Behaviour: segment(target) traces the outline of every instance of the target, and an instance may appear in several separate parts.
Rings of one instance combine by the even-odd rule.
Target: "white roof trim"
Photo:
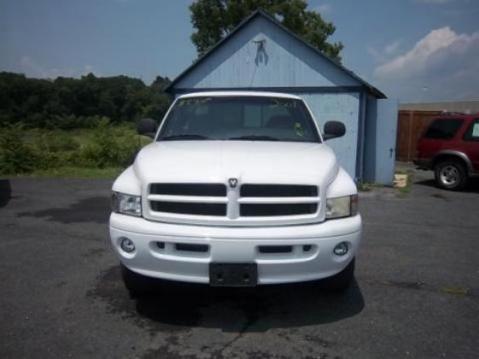
[[[284,93],[271,92],[259,91],[203,91],[199,92],[194,92],[182,95],[177,98],[207,97],[211,97],[232,96],[247,96],[268,97],[284,98],[295,99],[302,99],[298,96]]]

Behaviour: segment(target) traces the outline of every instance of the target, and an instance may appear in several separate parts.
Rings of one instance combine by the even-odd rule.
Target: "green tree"
[[[78,79],[72,78],[59,77],[53,81],[41,79],[26,78],[24,75],[5,72],[0,72],[0,127],[12,124],[21,123],[28,128],[40,127],[69,129],[79,127],[89,128],[96,123],[99,117],[108,117],[113,123],[132,122],[146,116],[161,120],[170,103],[170,97],[163,91],[171,81],[166,77],[158,76],[150,86],[145,85],[142,80],[125,76],[97,77],[93,74],[89,74]]]
[[[163,92],[166,88],[171,82],[171,80],[167,77],[157,76],[150,86],[151,89],[156,91],[159,92]]]
[[[192,34],[191,39],[197,49],[198,55],[202,55],[223,38],[245,18],[257,9],[263,9],[279,20],[282,24],[329,57],[337,62],[341,61],[340,53],[343,47],[341,42],[330,43],[326,40],[335,32],[335,26],[330,22],[325,21],[318,12],[307,9],[307,2],[303,0],[197,0],[190,5],[191,21],[196,31]]]

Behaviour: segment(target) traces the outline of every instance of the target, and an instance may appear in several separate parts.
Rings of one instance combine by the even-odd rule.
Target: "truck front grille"
[[[148,213],[152,219],[175,221],[176,219],[184,223],[202,223],[235,224],[255,224],[260,225],[267,222],[272,224],[282,220],[287,222],[288,218],[298,220],[304,219],[311,220],[317,217],[320,201],[318,187],[311,185],[281,184],[240,184],[236,187],[228,187],[224,184],[218,183],[151,183],[147,194],[148,204]]]

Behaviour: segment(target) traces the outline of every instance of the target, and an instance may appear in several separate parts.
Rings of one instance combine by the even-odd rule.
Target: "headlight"
[[[357,194],[353,195],[341,197],[327,199],[326,206],[326,219],[330,219],[347,217],[356,215],[358,212],[358,198]]]
[[[112,211],[118,213],[135,216],[142,216],[141,201],[141,196],[137,196],[125,194],[117,192],[114,192],[112,196]]]

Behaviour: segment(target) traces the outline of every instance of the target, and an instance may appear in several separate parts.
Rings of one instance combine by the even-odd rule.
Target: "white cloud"
[[[332,5],[327,3],[323,3],[325,4],[318,5],[318,6],[314,8],[315,11],[320,13],[322,15],[327,15],[331,13],[332,11]]]
[[[431,31],[427,36],[422,39],[409,51],[378,67],[374,73],[379,77],[385,77],[394,76],[398,74],[404,75],[404,72],[412,72],[420,70],[427,62],[429,58],[435,54],[438,50],[449,47],[457,38],[457,34],[448,27],[443,28]]]
[[[373,57],[375,61],[379,63],[383,63],[387,61],[393,57],[399,50],[401,45],[401,41],[400,40],[396,40],[384,46],[382,49],[378,50],[376,47],[370,46],[367,49],[368,53]]]
[[[456,99],[468,97],[479,97],[479,32],[468,34],[458,34],[449,27],[444,27],[432,31],[414,45],[412,49],[378,66],[374,72],[374,76],[378,82],[391,89],[401,97],[413,95],[417,89],[427,88],[427,91],[422,91],[421,96],[433,99]]]
[[[83,71],[82,75],[87,75],[87,74],[95,72],[94,71],[93,66],[91,65],[85,65]]]
[[[98,76],[91,65],[85,65],[83,69],[77,70],[70,68],[63,69],[55,68],[48,68],[44,66],[29,56],[22,56],[19,62],[20,67],[21,71],[30,77],[50,79],[54,79],[60,76],[65,77],[79,77],[86,74],[95,72]]]
[[[41,66],[28,56],[22,56],[20,60],[20,66],[26,73],[35,77],[39,77],[43,78],[46,77],[46,73],[43,67]]]
[[[396,53],[400,46],[400,41],[398,40],[386,45],[384,51],[386,55],[391,55],[395,53]]]

